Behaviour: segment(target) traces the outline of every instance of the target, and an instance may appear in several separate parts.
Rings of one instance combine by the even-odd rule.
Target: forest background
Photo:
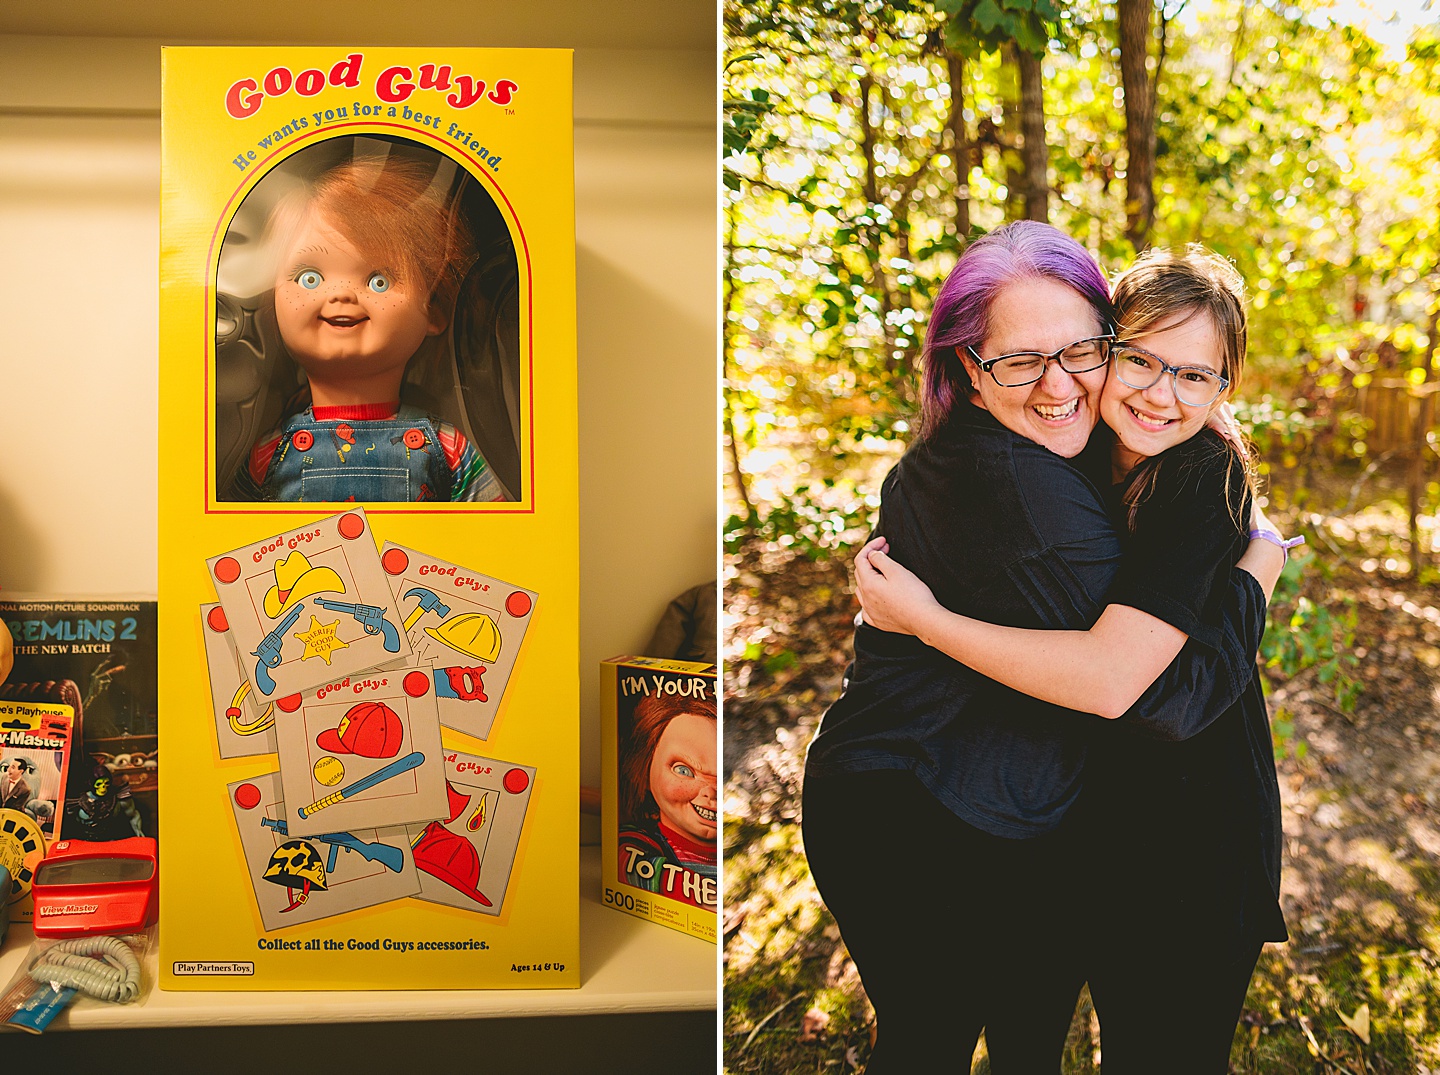
[[[1263,461],[1273,519],[1310,542],[1281,580],[1261,651],[1285,809],[1284,905],[1292,939],[1262,955],[1231,1054],[1235,1072],[1440,1072],[1440,579],[1434,551],[1439,496],[1434,395],[1440,383],[1440,29],[1425,9],[1387,25],[1310,0],[1086,0],[727,0],[725,24],[724,421],[726,441],[725,1070],[842,1072],[862,1068],[873,1038],[873,1012],[806,871],[799,836],[799,777],[805,746],[841,683],[854,611],[847,562],[874,519],[881,477],[903,450],[917,417],[917,367],[930,299],[968,240],[1012,218],[1047,219],[1085,244],[1112,275],[1146,247],[1201,243],[1233,260],[1250,285],[1250,359],[1236,408]],[[1091,1072],[1104,1066],[1096,1018],[1083,996],[1067,1048],[1066,1071]],[[896,895],[896,913],[925,913],[898,878],[877,871],[877,886]]]

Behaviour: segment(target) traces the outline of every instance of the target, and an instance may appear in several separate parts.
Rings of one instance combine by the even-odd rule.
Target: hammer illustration
[[[403,599],[418,597],[419,603],[415,609],[408,615],[403,625],[403,630],[407,633],[414,624],[425,612],[430,611],[436,612],[442,619],[450,614],[451,608],[442,602],[438,596],[428,589],[420,587],[415,587],[406,592]]]

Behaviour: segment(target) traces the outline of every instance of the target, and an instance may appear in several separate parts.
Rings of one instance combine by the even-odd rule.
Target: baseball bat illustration
[[[386,780],[418,767],[425,761],[425,756],[422,752],[416,751],[395,761],[367,776],[326,797],[298,810],[299,817],[304,819],[355,794],[368,789]]]

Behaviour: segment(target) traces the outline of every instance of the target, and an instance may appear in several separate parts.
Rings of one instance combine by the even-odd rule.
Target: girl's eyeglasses
[[[1129,344],[1115,343],[1111,349],[1116,375],[1123,384],[1138,390],[1148,389],[1154,385],[1167,373],[1173,377],[1173,390],[1176,400],[1188,406],[1201,407],[1210,405],[1229,384],[1229,379],[1205,367],[1193,366],[1171,366],[1153,354]]]

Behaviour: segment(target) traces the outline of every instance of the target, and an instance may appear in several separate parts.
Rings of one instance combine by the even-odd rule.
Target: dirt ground
[[[1440,592],[1433,569],[1414,582],[1404,559],[1406,518],[1398,501],[1381,498],[1377,505],[1340,517],[1283,510],[1276,520],[1309,533],[1316,563],[1302,582],[1302,595],[1338,616],[1354,607],[1353,675],[1363,687],[1350,713],[1314,667],[1291,678],[1267,669],[1283,805],[1283,905],[1292,940],[1267,948],[1255,977],[1232,1057],[1233,1071],[1440,1072],[1440,723]],[[846,1071],[863,1067],[873,1027],[855,972],[808,879],[797,834],[803,754],[825,708],[839,693],[856,606],[844,561],[808,561],[753,544],[728,563],[726,590],[727,673],[724,745],[727,885],[725,1054],[727,1071]],[[1065,1070],[1094,1072],[1102,1059],[1093,1012],[1081,1001]]]

